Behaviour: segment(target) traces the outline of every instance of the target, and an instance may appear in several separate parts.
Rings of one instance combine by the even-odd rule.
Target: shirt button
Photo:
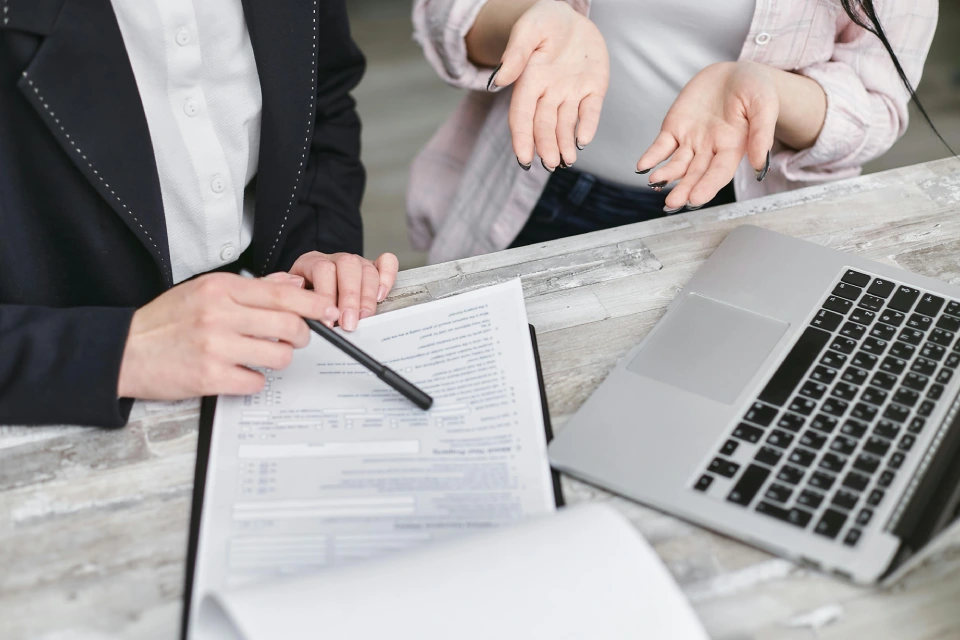
[[[177,31],[175,38],[178,45],[183,46],[188,45],[191,41],[191,35],[189,30],[185,28],[182,28]]]
[[[764,32],[757,35],[755,39],[756,44],[761,45],[765,45],[771,41],[772,37],[769,33]]]
[[[200,108],[199,104],[194,99],[189,99],[184,102],[183,108],[184,112],[187,116],[192,117],[196,116],[199,112]]]
[[[221,260],[225,262],[232,260],[235,256],[236,250],[233,244],[229,243],[222,247],[220,254]]]
[[[213,192],[219,194],[225,191],[226,187],[225,180],[219,176],[215,176],[211,182],[211,188]]]

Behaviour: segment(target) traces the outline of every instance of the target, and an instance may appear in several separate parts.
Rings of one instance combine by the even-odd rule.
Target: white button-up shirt
[[[178,282],[234,261],[251,243],[255,199],[253,189],[247,189],[257,172],[262,104],[259,78],[240,0],[111,0],[139,90],[153,146],[163,202],[174,282]]]

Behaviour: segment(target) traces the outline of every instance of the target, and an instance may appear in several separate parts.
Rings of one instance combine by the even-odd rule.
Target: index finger
[[[238,304],[249,307],[290,312],[303,317],[328,322],[332,314],[334,321],[339,315],[339,309],[332,307],[324,300],[313,292],[286,284],[262,279],[248,279],[239,277],[231,281],[228,291],[231,298]]]
[[[534,117],[542,91],[536,84],[525,78],[515,85],[508,113],[508,123],[512,135],[513,149],[519,162],[524,169],[528,169],[534,159],[535,146],[534,142],[533,125]]]

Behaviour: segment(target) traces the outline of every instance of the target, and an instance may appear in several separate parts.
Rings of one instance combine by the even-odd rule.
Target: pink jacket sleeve
[[[902,136],[908,126],[908,107],[910,96],[898,77],[893,64],[879,39],[850,21],[844,13],[841,18],[848,23],[839,32],[831,59],[797,70],[802,74],[815,80],[823,87],[827,97],[827,111],[824,126],[815,145],[803,151],[781,151],[775,161],[784,176],[792,181],[818,181],[839,179],[859,175],[862,164],[881,156]],[[887,0],[876,3],[879,18],[908,78],[914,87],[918,85],[936,28],[938,7],[937,0]]]

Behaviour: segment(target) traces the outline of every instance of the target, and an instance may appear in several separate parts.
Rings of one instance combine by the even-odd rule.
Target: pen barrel
[[[433,405],[433,398],[412,384],[407,380],[388,367],[384,366],[382,371],[376,376],[398,391],[420,408],[424,410],[428,410]]]

